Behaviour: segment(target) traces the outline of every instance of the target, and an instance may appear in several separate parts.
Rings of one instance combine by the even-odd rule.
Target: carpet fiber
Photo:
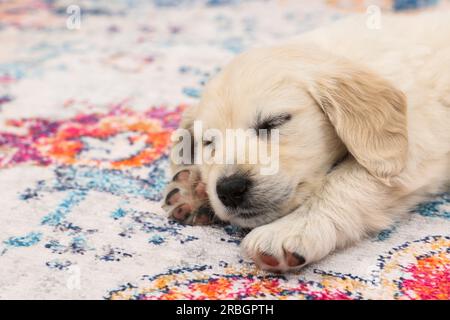
[[[243,234],[234,227],[200,227],[182,226],[166,219],[160,208],[161,193],[167,180],[167,157],[171,132],[177,127],[182,111],[197,102],[204,83],[235,55],[250,46],[284,39],[352,14],[365,14],[367,5],[373,3],[388,11],[410,10],[410,14],[420,14],[420,7],[446,5],[443,1],[311,1],[307,0],[249,1],[228,0],[78,1],[23,0],[0,2],[0,298],[65,299],[338,299],[450,299],[450,194],[442,194],[419,206],[403,221],[353,247],[336,253],[296,274],[278,275],[258,271],[252,263],[242,258],[238,247]]]

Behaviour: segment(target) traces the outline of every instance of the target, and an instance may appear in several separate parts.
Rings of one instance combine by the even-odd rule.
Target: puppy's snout
[[[232,176],[221,178],[218,182],[216,188],[217,193],[220,200],[226,207],[236,208],[244,202],[247,193],[251,185],[251,181],[247,177],[240,175],[232,175]]]

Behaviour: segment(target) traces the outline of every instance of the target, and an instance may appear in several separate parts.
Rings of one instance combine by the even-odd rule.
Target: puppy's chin
[[[260,213],[254,213],[254,215],[250,217],[242,214],[240,215],[235,215],[231,216],[230,223],[238,226],[244,228],[251,228],[249,229],[255,228],[259,226],[267,224],[284,216],[284,214],[281,214],[280,211],[276,212],[269,212],[265,211]]]
[[[224,206],[215,193],[210,193],[209,197],[210,203],[217,217],[221,220],[243,228],[253,228],[270,223],[278,219],[292,211],[281,204],[290,202],[288,196],[281,198],[271,198],[269,194],[265,199],[260,199],[260,201],[255,201],[255,205],[245,208],[241,207],[235,208],[228,208]]]
[[[284,213],[280,210],[249,211],[247,210],[229,210],[225,208],[221,205],[215,206],[211,201],[211,204],[215,213],[221,220],[240,227],[245,228],[255,228],[259,226],[267,224],[276,220],[288,213],[288,210]]]

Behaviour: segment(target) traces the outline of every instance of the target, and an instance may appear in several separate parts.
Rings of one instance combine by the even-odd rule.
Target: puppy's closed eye
[[[258,119],[254,127],[257,132],[258,134],[260,130],[265,130],[269,131],[273,129],[277,128],[283,125],[290,120],[291,120],[292,116],[290,114],[286,113],[281,113],[281,114],[266,116],[268,117],[263,117],[259,114]]]

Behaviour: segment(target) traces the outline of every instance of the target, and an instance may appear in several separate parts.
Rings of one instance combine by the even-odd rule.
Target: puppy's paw
[[[287,216],[270,224],[258,227],[252,230],[244,239],[241,244],[244,255],[253,260],[261,269],[274,272],[287,272],[296,271],[309,263],[316,261],[331,252],[334,248],[334,241],[332,237],[329,238],[321,236],[320,232],[325,230],[311,230],[307,219]]]
[[[167,187],[164,196],[164,200],[163,209],[167,212],[169,216],[181,223],[191,225],[205,225],[217,222],[213,211],[209,204],[208,197],[206,190],[206,185],[200,181],[200,176],[198,171],[194,168],[190,167],[191,168],[184,168],[179,171],[173,176],[172,180]]]
[[[281,230],[274,224],[264,225],[251,231],[244,239],[242,243],[242,248],[245,255],[253,260],[261,269],[274,272],[284,272],[293,271],[302,267],[307,263],[305,253],[305,249],[300,245],[292,245],[293,239],[285,233],[285,231]],[[294,242],[299,242],[298,239]]]

